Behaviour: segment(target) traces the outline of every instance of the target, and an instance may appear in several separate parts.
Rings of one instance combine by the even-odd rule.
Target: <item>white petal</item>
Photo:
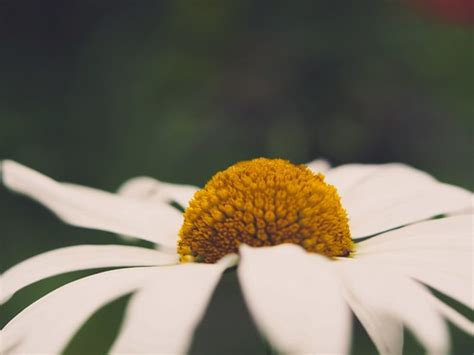
[[[435,297],[432,297],[432,302],[435,307],[445,318],[449,320],[459,328],[474,337],[474,323],[458,312]]]
[[[164,182],[148,177],[136,177],[127,181],[119,188],[118,193],[124,196],[145,200],[159,201],[168,203],[173,201],[176,202],[184,208],[187,208],[189,202],[194,195],[198,188],[194,186],[174,184]]]
[[[364,302],[364,300],[360,300],[347,289],[346,288],[344,295],[346,300],[374,343],[378,351],[382,355],[395,355],[402,354],[403,346],[403,325],[400,320],[380,312],[373,312],[370,306],[367,306]]]
[[[357,165],[342,166],[329,171],[327,175],[327,181],[337,187],[340,194],[343,206],[347,210],[350,220],[351,233],[354,239],[376,234],[390,229],[429,218],[441,214],[448,214],[462,210],[471,206],[472,193],[456,186],[440,183],[428,174],[402,164],[386,164],[365,166]]]
[[[0,329],[0,354],[5,355],[10,354],[12,353],[15,346],[19,343],[20,339],[19,337],[12,337],[14,336],[7,337],[4,331]]]
[[[63,183],[59,183],[35,171],[13,161],[2,161],[3,182],[6,186],[15,191],[26,195],[38,201],[50,209],[60,218],[70,224],[77,226],[108,231],[133,236],[164,245],[171,248],[176,248],[177,235],[182,222],[182,215],[175,209],[164,203],[137,200],[86,187]]]
[[[472,215],[461,215],[446,218],[427,221],[388,232],[357,244],[355,257],[360,260],[367,260],[388,266],[420,281],[471,307],[473,296],[472,290],[473,270],[472,266],[473,254],[473,248]]]
[[[326,160],[322,159],[316,159],[318,160],[314,160],[306,164],[308,168],[314,172],[315,173],[326,173],[331,167],[330,163]]]
[[[253,248],[245,246],[241,247],[241,260],[238,270],[238,274],[246,302],[257,325],[279,352],[291,354],[316,354],[320,353],[341,354],[347,353],[350,344],[351,324],[351,317],[349,309],[342,296],[338,280],[331,267],[330,259],[314,254],[308,254],[298,246],[286,244],[274,247]]]
[[[142,268],[131,268],[108,271],[81,279],[66,285],[46,295],[22,311],[3,328],[3,337],[21,341],[14,347],[14,352],[25,354],[30,353],[57,354],[61,352],[84,322],[98,309],[110,302],[137,289],[155,274],[158,267],[146,267]]]
[[[124,323],[117,339],[111,350],[112,354],[136,354],[140,353],[157,354],[181,354],[186,352],[190,346],[194,330],[202,317],[216,285],[227,265],[223,264],[196,264],[192,263],[170,268],[162,268],[157,271],[153,279],[132,297],[126,313]]]
[[[354,260],[342,260],[336,263],[341,273],[347,291],[359,305],[365,308],[367,312],[375,314],[377,318],[383,319],[383,317],[392,318],[403,323],[418,339],[430,354],[446,354],[449,350],[449,337],[446,325],[440,314],[431,302],[432,295],[421,285],[400,274],[382,266],[377,263],[365,262]]]
[[[474,194],[471,194],[471,202],[470,206],[462,208],[462,209],[453,212],[448,215],[462,215],[467,214],[471,215],[474,214]]]
[[[342,165],[329,170],[325,174],[327,182],[337,187],[339,194],[343,195],[348,192],[358,184],[362,182],[369,176],[382,167],[384,165],[360,164],[345,164],[347,165]]]
[[[37,281],[59,274],[73,271],[97,268],[129,266],[168,265],[178,263],[178,255],[167,254],[154,250],[138,247],[114,245],[82,245],[78,246],[67,247],[40,254],[24,261],[14,266],[3,273],[0,277],[1,290],[0,299],[0,303],[4,303],[16,292],[22,288]]]

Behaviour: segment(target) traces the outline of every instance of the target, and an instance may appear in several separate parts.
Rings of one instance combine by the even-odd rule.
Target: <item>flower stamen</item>
[[[198,261],[213,263],[229,253],[236,253],[241,243],[256,247],[292,243],[300,245],[308,251],[332,257],[350,255],[352,244],[347,215],[341,204],[339,196],[335,187],[326,183],[323,174],[315,174],[304,165],[295,165],[285,160],[260,158],[255,160],[240,162],[213,176],[206,186],[195,194],[184,214],[184,223],[180,231],[178,250],[182,262]]]

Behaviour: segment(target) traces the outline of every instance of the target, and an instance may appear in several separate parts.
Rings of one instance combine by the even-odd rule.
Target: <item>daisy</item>
[[[3,184],[13,191],[27,195],[50,209],[63,221],[76,226],[104,230],[153,242],[157,249],[120,245],[85,245],[62,248],[35,256],[12,267],[1,275],[1,299],[4,303],[19,289],[47,277],[77,270],[104,268],[117,268],[71,282],[46,295],[19,313],[1,330],[0,353],[59,353],[88,318],[101,307],[124,295],[132,293],[120,331],[110,353],[182,354],[188,350],[195,329],[223,272],[235,265],[247,305],[259,329],[275,349],[284,354],[346,354],[350,349],[352,312],[359,320],[381,354],[401,354],[403,344],[403,328],[408,328],[431,355],[449,353],[448,320],[472,335],[472,323],[431,293],[430,287],[472,308],[472,193],[463,189],[439,182],[428,174],[402,164],[367,165],[351,164],[331,169],[326,162],[318,161],[306,165],[294,165],[286,161],[261,158],[239,163],[215,175],[203,189],[166,183],[143,177],[130,180],[115,194],[67,183],[60,183],[13,161],[2,161]],[[177,203],[185,209],[184,214],[174,207]]]

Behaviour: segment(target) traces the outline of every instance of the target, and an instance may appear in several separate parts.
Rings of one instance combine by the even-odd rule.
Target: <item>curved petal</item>
[[[95,311],[112,301],[137,289],[155,274],[158,267],[146,267],[142,268],[131,268],[108,271],[81,279],[61,287],[43,297],[22,311],[4,327],[2,336],[6,339],[20,340],[14,349],[16,353],[32,353],[55,354],[60,353],[81,326]]]
[[[474,337],[474,326],[473,322],[468,319],[463,315],[441,301],[437,298],[433,296],[432,298],[432,302],[435,307],[444,317],[450,321],[459,328]]]
[[[67,247],[40,254],[24,261],[14,266],[3,273],[0,277],[1,290],[0,299],[0,303],[4,303],[17,291],[37,281],[59,274],[74,271],[97,268],[133,266],[164,265],[177,264],[179,259],[177,255],[167,254],[154,250],[138,247],[114,245],[82,245],[78,246]]]
[[[326,160],[322,159],[316,159],[318,160],[314,160],[308,163],[306,163],[307,167],[315,173],[326,173],[331,167],[330,163]]]
[[[342,296],[340,286],[329,259],[315,254],[309,254],[296,245],[285,244],[273,247],[252,248],[247,246],[241,247],[241,260],[238,270],[238,274],[246,302],[258,326],[276,348],[283,353],[296,354],[320,353],[343,354],[348,352],[351,335],[351,317],[349,309]]]
[[[368,306],[348,289],[346,287],[344,294],[345,298],[353,312],[359,320],[369,335],[378,351],[382,355],[401,355],[403,348],[403,325],[400,320],[380,312],[373,312],[370,306]]]
[[[127,181],[119,188],[118,193],[121,195],[142,200],[147,200],[158,201],[168,203],[175,201],[184,208],[187,208],[189,202],[199,188],[194,186],[174,184],[164,182],[148,177],[142,176],[144,177],[136,177]]]
[[[3,161],[1,166],[4,184],[13,191],[24,194],[36,200],[50,209],[60,218],[70,224],[81,227],[96,229],[133,236],[170,247],[175,248],[179,229],[182,223],[182,215],[175,209],[164,203],[141,201],[86,187],[64,183],[59,183],[35,171],[13,161]]]
[[[472,202],[472,193],[456,186],[440,183],[428,174],[402,164],[367,165],[367,166],[354,164],[333,169],[328,172],[327,181],[337,187],[344,207],[347,211],[350,219],[351,232],[354,239],[365,237],[404,225],[424,220],[440,214],[451,214],[470,207]]]
[[[347,293],[351,295],[352,299],[367,311],[379,319],[392,318],[404,324],[415,335],[430,354],[447,354],[449,350],[449,335],[445,322],[431,301],[432,295],[424,287],[405,276],[375,263],[347,259],[336,263],[341,275]],[[379,332],[385,331],[382,327]]]
[[[234,257],[227,257],[217,264],[200,264],[192,263],[170,268],[162,268],[157,271],[153,279],[137,292],[132,298],[127,309],[124,322],[118,337],[111,350],[111,354],[136,354],[140,353],[179,354],[185,353],[190,346],[194,330],[203,316],[212,294],[223,272],[230,264],[226,263]]]
[[[473,275],[472,262],[473,258],[472,225],[473,215],[462,215],[427,221],[388,232],[357,244],[355,259],[371,261],[397,270],[426,284],[471,307],[473,298],[472,283]]]
[[[333,168],[326,172],[326,181],[331,184],[337,187],[338,191],[341,196],[346,194],[358,184],[362,182],[369,176],[382,167],[384,165],[366,164],[346,164]]]

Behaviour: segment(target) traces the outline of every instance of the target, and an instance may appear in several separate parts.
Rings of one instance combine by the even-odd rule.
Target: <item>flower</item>
[[[123,295],[133,292],[120,332],[111,349],[112,353],[153,353],[178,354],[187,352],[194,331],[224,270],[238,263],[237,272],[248,307],[259,329],[278,351],[294,354],[343,354],[349,351],[351,332],[351,310],[363,325],[380,353],[397,354],[402,352],[403,328],[407,327],[431,354],[442,354],[450,351],[446,319],[472,335],[472,325],[468,320],[433,295],[427,285],[472,308],[472,193],[463,189],[439,182],[428,174],[402,164],[365,165],[352,163],[331,169],[324,161],[315,161],[306,167],[279,160],[258,159],[238,164],[216,175],[203,189],[166,183],[143,177],[130,180],[115,194],[55,181],[13,161],[2,161],[3,182],[10,189],[35,199],[50,209],[65,222],[77,226],[109,231],[150,241],[157,245],[157,250],[125,245],[85,245],[62,248],[35,256],[12,267],[1,275],[1,298],[3,303],[20,289],[41,279],[75,270],[122,267],[83,278],[65,285],[41,298],[19,313],[1,331],[0,351],[59,353],[83,323],[99,308]],[[174,202],[186,208],[184,215],[170,203]]]

